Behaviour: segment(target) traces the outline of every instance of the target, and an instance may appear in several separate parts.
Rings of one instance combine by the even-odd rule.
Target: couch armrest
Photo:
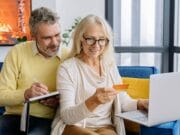
[[[4,107],[0,107],[0,115],[2,115],[4,113],[5,109]],[[1,70],[3,63],[4,62],[0,62],[0,72]]]
[[[0,72],[3,64],[3,63],[4,62],[0,62]]]

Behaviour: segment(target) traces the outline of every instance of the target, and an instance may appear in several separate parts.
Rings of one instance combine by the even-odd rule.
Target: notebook
[[[150,76],[149,101],[149,107],[148,112],[139,111],[139,110],[127,112],[124,112],[122,113],[116,115],[120,117],[149,127],[151,126],[158,125],[158,124],[170,121],[174,121],[175,120],[180,119],[180,109],[179,105],[180,99],[180,72],[172,72],[170,73],[154,74]]]
[[[52,92],[45,95],[35,97],[31,98],[24,103],[23,112],[22,110],[21,119],[20,130],[26,133],[27,135],[28,133],[29,121],[29,117],[30,103],[33,102],[37,102],[35,101],[46,99],[51,97],[58,96],[59,94],[59,92],[57,91],[53,92]]]

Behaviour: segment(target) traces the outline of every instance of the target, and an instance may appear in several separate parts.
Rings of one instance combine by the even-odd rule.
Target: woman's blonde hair
[[[73,34],[73,41],[71,50],[70,54],[68,58],[75,57],[73,56],[77,56],[81,53],[82,49],[82,41],[83,35],[86,31],[90,24],[91,25],[100,25],[103,29],[106,37],[109,41],[108,45],[106,45],[106,46],[103,53],[101,57],[103,61],[104,61],[109,64],[114,64],[115,62],[114,55],[113,42],[112,31],[110,25],[102,18],[98,16],[92,15],[88,15],[80,21],[80,22],[76,27]]]

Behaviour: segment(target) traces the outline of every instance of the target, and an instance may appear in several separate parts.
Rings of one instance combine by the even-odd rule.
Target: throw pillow
[[[127,90],[127,92],[131,97],[136,99],[139,98],[148,98],[149,96],[149,79],[133,78],[123,77],[122,80],[124,84],[129,84],[129,86]]]

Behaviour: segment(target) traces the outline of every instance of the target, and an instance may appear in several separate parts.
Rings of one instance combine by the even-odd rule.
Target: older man
[[[8,54],[4,62],[0,78],[0,106],[5,106],[6,110],[4,115],[0,117],[0,135],[18,135],[23,134],[20,130],[20,119],[24,101],[32,97],[43,95],[56,90],[56,73],[57,67],[62,59],[64,51],[60,46],[61,40],[60,33],[59,18],[56,13],[47,8],[42,7],[32,11],[29,22],[30,30],[32,37],[33,41],[24,42],[13,47]],[[30,117],[30,121],[29,134],[34,135],[46,135],[50,134],[51,119],[53,118],[55,112],[55,108],[58,103],[58,98],[53,98],[46,101],[31,104]]]

